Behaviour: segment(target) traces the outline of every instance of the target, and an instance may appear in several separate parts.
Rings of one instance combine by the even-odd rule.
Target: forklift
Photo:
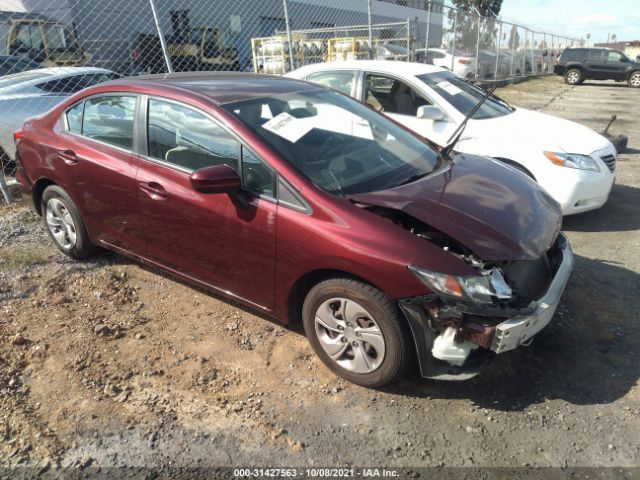
[[[19,12],[0,12],[0,52],[4,54],[29,59],[43,67],[68,66],[83,66],[89,64],[90,56],[83,51],[72,31],[61,23],[53,21],[44,16],[38,14]]]

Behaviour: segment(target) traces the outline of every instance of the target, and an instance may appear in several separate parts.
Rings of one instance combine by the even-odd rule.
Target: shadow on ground
[[[640,314],[636,301],[640,293],[640,275],[621,266],[576,256],[576,264],[560,308],[549,326],[539,334],[531,345],[497,357],[478,377],[466,382],[442,382],[420,381],[416,383],[407,382],[398,390],[388,390],[404,396],[456,399],[469,399],[481,407],[510,411],[519,411],[532,404],[541,403],[548,399],[561,399],[573,404],[588,405],[611,403],[625,396],[640,378],[640,364],[632,353],[640,349],[640,327],[636,321]]]
[[[563,222],[563,230],[581,232],[612,232],[631,231],[640,229],[640,188],[623,185],[614,185],[608,201],[602,208],[581,214],[564,217]]]

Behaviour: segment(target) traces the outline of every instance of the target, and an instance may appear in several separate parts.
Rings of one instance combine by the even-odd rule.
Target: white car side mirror
[[[444,120],[446,117],[444,113],[436,106],[425,105],[418,107],[416,114],[417,118],[423,119],[427,119],[435,121]]]

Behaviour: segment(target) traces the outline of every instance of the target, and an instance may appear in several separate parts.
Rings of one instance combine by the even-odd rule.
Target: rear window
[[[115,79],[120,77],[120,75],[113,73],[99,73],[95,74],[78,75],[60,78],[36,85],[37,88],[48,93],[65,94],[70,94],[75,93],[85,88],[104,82]]]
[[[8,75],[0,80],[0,88],[3,88],[15,85],[20,83],[50,76],[50,74],[36,71],[31,71],[27,72],[19,73]]]

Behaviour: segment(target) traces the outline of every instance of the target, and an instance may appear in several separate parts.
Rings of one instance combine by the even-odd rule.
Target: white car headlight
[[[586,155],[552,152],[545,151],[544,154],[546,158],[556,165],[570,168],[594,171],[600,172],[600,168],[595,160],[591,156]]]
[[[408,266],[409,270],[417,277],[428,287],[435,292],[440,293],[446,296],[456,298],[463,300],[470,300],[475,303],[486,304],[492,303],[494,298],[500,300],[508,300],[512,298],[512,291],[505,281],[503,276],[500,271],[494,268],[487,275],[457,276],[439,273],[413,266]]]

